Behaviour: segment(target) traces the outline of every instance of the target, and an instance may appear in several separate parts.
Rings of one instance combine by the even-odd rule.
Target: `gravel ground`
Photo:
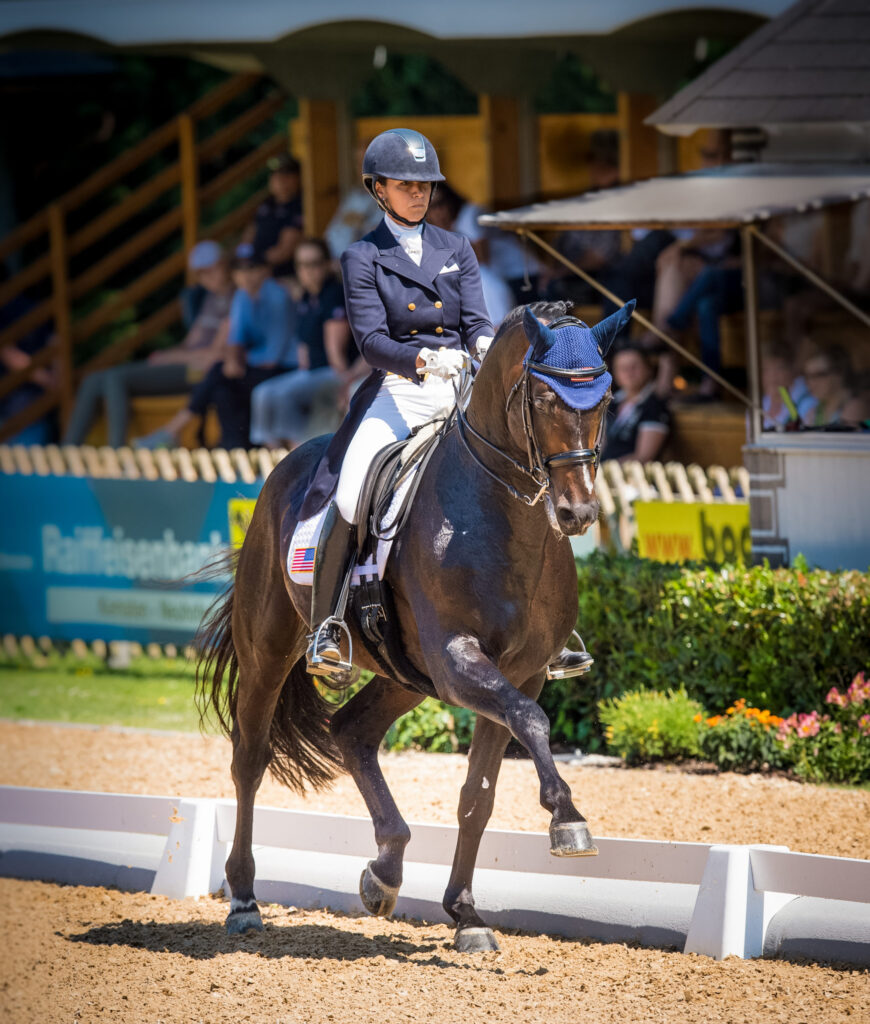
[[[292,1024],[383,1024],[384,1020],[455,1024],[467,1020],[610,1024],[745,1024],[834,1024],[844,1021],[870,1023],[870,974],[865,970],[777,961],[712,960],[673,952],[501,932],[502,952],[471,957],[454,952],[447,926],[264,906],[265,933],[229,940],[222,929],[227,905],[218,898],[174,902],[147,894],[0,879],[0,925],[4,939],[0,967],[0,1021],[12,1024],[128,1024]],[[700,841],[785,843],[796,850],[870,858],[870,792],[810,787],[779,778],[564,766],[560,766],[595,834]],[[230,797],[229,744],[220,738],[0,722],[0,784],[212,797]],[[385,775],[409,821],[452,822],[466,763],[462,756],[407,753],[384,756]],[[504,762],[492,824],[498,827],[545,830],[548,816],[538,805],[533,765],[516,759]],[[353,814],[367,813],[350,779],[341,778],[329,792],[300,798],[267,779],[260,791],[260,804]]]

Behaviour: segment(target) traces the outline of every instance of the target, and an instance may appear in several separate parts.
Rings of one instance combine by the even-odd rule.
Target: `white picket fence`
[[[522,874],[527,906],[531,906],[526,882],[541,875],[699,886],[683,951],[720,958],[730,955],[750,957],[762,955],[766,931],[774,915],[795,897],[808,896],[827,900],[870,903],[870,861],[791,852],[785,847],[724,845],[595,837],[600,853],[596,858],[553,858],[547,834],[488,829],[483,838],[477,862],[478,869]],[[73,830],[167,837],[151,891],[172,898],[204,895],[219,889],[224,881],[223,867],[234,832],[235,802],[0,786],[0,849],[14,848],[14,831],[5,826],[32,826],[51,829],[56,849]],[[257,846],[358,859],[357,872],[376,851],[370,819],[259,807],[255,813],[253,843]],[[414,824],[405,862],[424,865],[451,865],[458,832],[457,826]],[[73,842],[68,855],[78,852]]]

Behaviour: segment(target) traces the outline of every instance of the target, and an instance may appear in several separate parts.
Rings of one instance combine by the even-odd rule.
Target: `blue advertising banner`
[[[65,639],[115,639],[183,643],[191,639],[205,610],[227,579],[177,586],[179,581],[225,551],[232,543],[239,544],[261,484],[96,479],[7,475],[0,477],[0,502],[3,526],[0,535],[0,632]]]

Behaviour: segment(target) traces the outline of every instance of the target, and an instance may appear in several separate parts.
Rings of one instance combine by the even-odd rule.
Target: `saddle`
[[[350,592],[348,603],[350,612],[358,624],[365,647],[387,676],[400,681],[427,696],[434,695],[434,685],[412,665],[403,652],[391,591],[386,581],[380,578],[377,567],[379,542],[395,540],[406,523],[426,467],[455,416],[454,408],[427,421],[414,429],[409,437],[387,446],[378,453],[367,474],[358,503],[357,564],[358,583]]]

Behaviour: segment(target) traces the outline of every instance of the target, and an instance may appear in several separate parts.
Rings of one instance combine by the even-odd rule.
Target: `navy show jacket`
[[[421,348],[472,348],[478,337],[494,335],[483,297],[478,264],[468,238],[425,223],[422,234],[422,259],[419,267],[413,263],[383,220],[374,231],[345,250],[341,258],[348,316],[357,345],[364,359],[374,368],[393,372],[417,382],[416,357]]]
[[[416,368],[416,358],[421,348],[472,349],[479,336],[491,337],[494,333],[484,301],[477,260],[467,238],[426,223],[423,228],[421,265],[414,264],[383,220],[376,229],[346,249],[341,258],[348,319],[359,351],[374,370],[353,396],[346,418],[335,434],[306,491],[297,517],[301,520],[318,513],[334,491],[346,449],[388,372],[393,372],[420,384]]]

